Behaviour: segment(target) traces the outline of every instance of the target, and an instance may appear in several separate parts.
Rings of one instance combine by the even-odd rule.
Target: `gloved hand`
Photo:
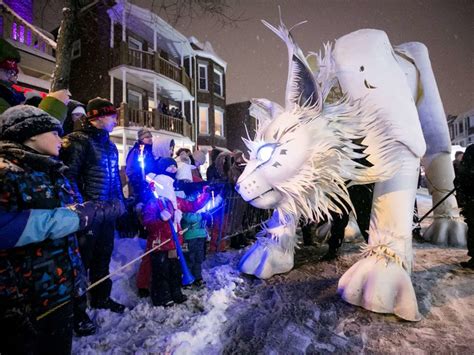
[[[103,211],[104,216],[104,220],[109,222],[113,222],[115,221],[127,212],[125,208],[125,206],[122,200],[118,199],[110,199],[112,200],[101,201],[97,201],[98,207],[102,209]]]
[[[134,198],[126,199],[122,205],[124,207],[123,212],[116,220],[116,228],[122,238],[132,238],[136,236],[139,232],[140,226],[137,213],[135,211],[135,206],[136,202]]]
[[[183,214],[181,210],[177,209],[176,211],[175,209],[174,222],[177,223],[179,226],[181,223],[181,222]]]
[[[171,217],[172,216],[171,213],[166,210],[164,210],[160,212],[160,219],[162,219],[164,221],[168,221]]]
[[[67,207],[78,215],[80,222],[79,226],[79,230],[90,229],[93,224],[100,223],[104,222],[104,211],[101,205],[101,201],[87,201],[80,204],[75,204],[67,206]]]

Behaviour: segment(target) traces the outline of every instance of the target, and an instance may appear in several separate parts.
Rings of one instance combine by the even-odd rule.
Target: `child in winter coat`
[[[182,272],[180,263],[177,257],[176,247],[173,238],[169,220],[173,221],[173,227],[178,234],[180,246],[183,242],[180,228],[181,212],[190,212],[195,211],[204,206],[209,197],[207,193],[202,195],[196,200],[192,202],[176,197],[173,186],[177,165],[172,158],[162,158],[156,162],[156,174],[149,174],[148,178],[153,180],[152,184],[154,189],[155,198],[150,198],[143,208],[142,216],[144,224],[148,231],[147,250],[163,243],[158,249],[151,254],[151,283],[149,283],[150,277],[150,270],[145,269],[147,264],[143,262],[137,278],[141,280],[141,284],[150,284],[152,301],[155,306],[170,306],[174,303],[183,303],[187,298],[182,294],[181,287]]]
[[[86,288],[85,278],[81,277],[82,263],[74,233],[89,227],[95,222],[101,222],[109,212],[113,212],[114,206],[110,205],[108,211],[94,201],[74,205],[73,191],[64,174],[66,166],[57,160],[61,143],[59,136],[62,131],[60,122],[39,108],[23,105],[18,105],[6,110],[0,117],[0,333],[2,337],[0,344],[0,353],[34,353],[67,354],[71,351],[73,325],[72,297]]]
[[[202,270],[202,264],[205,259],[205,253],[207,234],[206,225],[206,221],[203,217],[202,213],[198,213],[188,212],[189,213],[184,213],[181,222],[181,226],[184,231],[184,239],[187,244],[188,252],[186,256],[187,264],[188,267],[195,279],[194,284],[199,287],[203,285]],[[188,197],[189,200],[195,200],[198,196],[197,194],[193,194]]]

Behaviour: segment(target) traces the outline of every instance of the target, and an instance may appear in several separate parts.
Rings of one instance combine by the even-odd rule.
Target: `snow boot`
[[[338,257],[337,248],[336,250],[332,249],[329,249],[327,253],[321,257],[320,261],[330,261],[334,260]]]
[[[187,296],[186,296],[182,294],[177,294],[179,295],[175,295],[173,298],[174,303],[179,304],[183,303],[187,300]]]
[[[138,291],[138,296],[141,298],[145,298],[150,296],[150,292],[149,289],[145,288],[139,288]]]
[[[119,313],[119,314],[123,313],[126,307],[124,305],[120,304],[110,298],[110,297],[106,299],[96,302],[95,302],[91,304],[92,308],[105,309],[107,309],[115,313]]]
[[[89,336],[95,334],[97,329],[94,323],[93,322],[86,313],[82,314],[81,313],[80,319],[75,319],[74,324],[74,332],[77,337]]]
[[[460,262],[461,267],[468,269],[473,269],[474,271],[474,258],[471,258],[470,260],[462,262]]]
[[[174,305],[174,301],[172,300],[164,300],[166,301],[154,302],[152,300],[153,305],[156,307],[162,306],[165,307],[170,307]]]

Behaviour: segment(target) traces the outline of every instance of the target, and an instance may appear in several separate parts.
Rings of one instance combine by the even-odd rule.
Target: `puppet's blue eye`
[[[257,155],[257,159],[262,163],[264,163],[271,159],[272,156],[275,149],[275,145],[273,144],[266,144],[264,145],[258,149]]]

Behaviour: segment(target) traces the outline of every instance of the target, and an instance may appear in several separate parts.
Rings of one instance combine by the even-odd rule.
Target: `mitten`
[[[171,213],[166,210],[164,210],[160,212],[160,217],[163,221],[167,221],[172,217]]]

